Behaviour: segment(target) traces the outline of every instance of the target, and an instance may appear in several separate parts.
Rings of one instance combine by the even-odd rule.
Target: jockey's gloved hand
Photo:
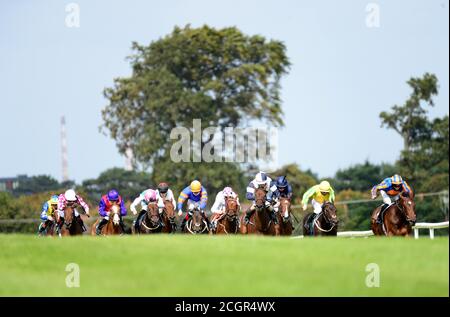
[[[54,218],[51,216],[49,216],[48,215],[47,220],[52,221],[54,221]]]
[[[307,208],[307,206],[305,203],[302,207],[302,208],[304,212]]]
[[[178,216],[181,216],[182,215],[182,211],[181,208],[178,212]]]

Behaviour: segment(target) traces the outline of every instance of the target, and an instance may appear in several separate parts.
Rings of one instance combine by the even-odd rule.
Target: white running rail
[[[434,239],[434,231],[435,229],[448,228],[449,226],[449,221],[444,221],[446,222],[434,223],[416,223],[414,227],[413,226],[414,231],[414,235],[415,239],[418,239],[419,237],[419,229],[429,229],[429,233],[430,239]]]

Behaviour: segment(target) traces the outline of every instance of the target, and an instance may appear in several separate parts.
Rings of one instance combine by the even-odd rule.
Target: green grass
[[[449,296],[449,249],[448,238],[426,239],[382,238],[356,239],[334,238],[299,239],[251,237],[187,236],[182,235],[134,236],[112,237],[44,238],[22,235],[0,235],[0,296],[7,296]],[[66,288],[66,265],[73,262],[80,266],[80,288]],[[365,285],[368,263],[377,263],[380,268],[380,288],[370,288]]]

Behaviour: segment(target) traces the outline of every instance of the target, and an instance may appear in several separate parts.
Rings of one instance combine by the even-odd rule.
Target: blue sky
[[[130,67],[125,57],[130,54],[131,41],[147,44],[171,32],[175,25],[183,26],[189,23],[195,27],[205,24],[215,27],[236,26],[247,34],[258,34],[283,41],[293,67],[281,83],[286,126],[280,131],[279,164],[296,162],[303,168],[310,168],[321,176],[332,176],[336,170],[368,159],[373,162],[394,162],[403,142],[395,132],[380,127],[379,113],[395,104],[403,103],[410,93],[406,84],[407,79],[430,71],[438,76],[440,87],[435,108],[429,110],[431,118],[448,114],[449,96],[448,49],[449,3],[443,0],[401,1],[364,1],[234,0],[110,1],[102,0],[86,1],[0,1],[0,102],[2,146],[0,176],[48,174],[61,179],[59,120],[64,113],[67,123],[69,151],[69,176],[77,181],[98,176],[101,171],[114,166],[124,166],[125,159],[118,154],[113,140],[99,133],[101,110],[107,103],[102,94],[103,89],[112,85],[113,78],[130,75]],[[72,2],[80,6],[80,28],[67,28],[65,6]],[[377,3],[380,10],[380,28],[369,28],[366,24],[368,3]]]

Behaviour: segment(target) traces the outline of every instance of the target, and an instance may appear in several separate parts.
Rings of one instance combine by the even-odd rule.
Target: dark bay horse
[[[164,206],[163,211],[161,214],[161,220],[163,224],[162,232],[165,233],[175,233],[177,228],[177,226],[175,222],[175,209],[172,203],[172,201],[166,200],[164,200]]]
[[[209,234],[208,226],[206,221],[203,217],[199,209],[198,208],[194,208],[193,212],[192,210],[192,215],[188,220],[183,230],[184,233],[195,234]]]
[[[275,235],[279,235],[279,226],[275,224],[272,220],[270,215],[271,211],[271,207],[266,207],[266,196],[267,192],[262,188],[257,188],[255,191],[255,206],[256,210],[251,217],[249,223],[247,224],[244,223],[244,219],[245,215],[242,215],[240,221],[241,224],[240,229],[241,234],[252,234]]]
[[[280,235],[284,236],[288,236],[292,235],[293,227],[291,213],[291,203],[290,199],[285,197],[281,197],[279,200],[279,206],[277,214],[280,230]]]
[[[399,199],[388,207],[384,212],[381,224],[376,223],[376,217],[382,206],[377,207],[372,214],[371,227],[374,235],[381,236],[409,236],[416,221],[416,214],[415,210],[414,193],[409,195],[400,195]]]
[[[147,205],[146,213],[142,217],[138,226],[138,232],[134,232],[132,233],[145,234],[149,234],[158,233],[162,232],[163,225],[162,224],[158,206],[156,202],[152,202]],[[134,231],[133,226],[132,229]]]
[[[123,234],[122,228],[120,225],[120,206],[116,204],[114,204],[111,208],[109,218],[107,224],[102,227],[101,234],[104,235],[116,235]],[[98,218],[91,228],[91,235],[96,236],[96,227],[101,220],[101,218]]]
[[[306,238],[306,236],[319,236],[317,235],[326,236],[337,236],[338,225],[339,221],[337,217],[337,209],[331,202],[325,201],[322,206],[322,211],[317,218],[314,213],[308,213],[303,219],[303,234]],[[311,221],[314,222],[311,227]]]
[[[67,236],[80,235],[83,233],[83,229],[81,224],[75,216],[75,208],[68,206],[67,205],[64,211],[64,222],[61,227],[60,234],[60,236]]]
[[[239,230],[239,206],[236,198],[226,197],[225,200],[225,212],[217,221],[217,228],[215,232],[217,234],[237,234]]]

